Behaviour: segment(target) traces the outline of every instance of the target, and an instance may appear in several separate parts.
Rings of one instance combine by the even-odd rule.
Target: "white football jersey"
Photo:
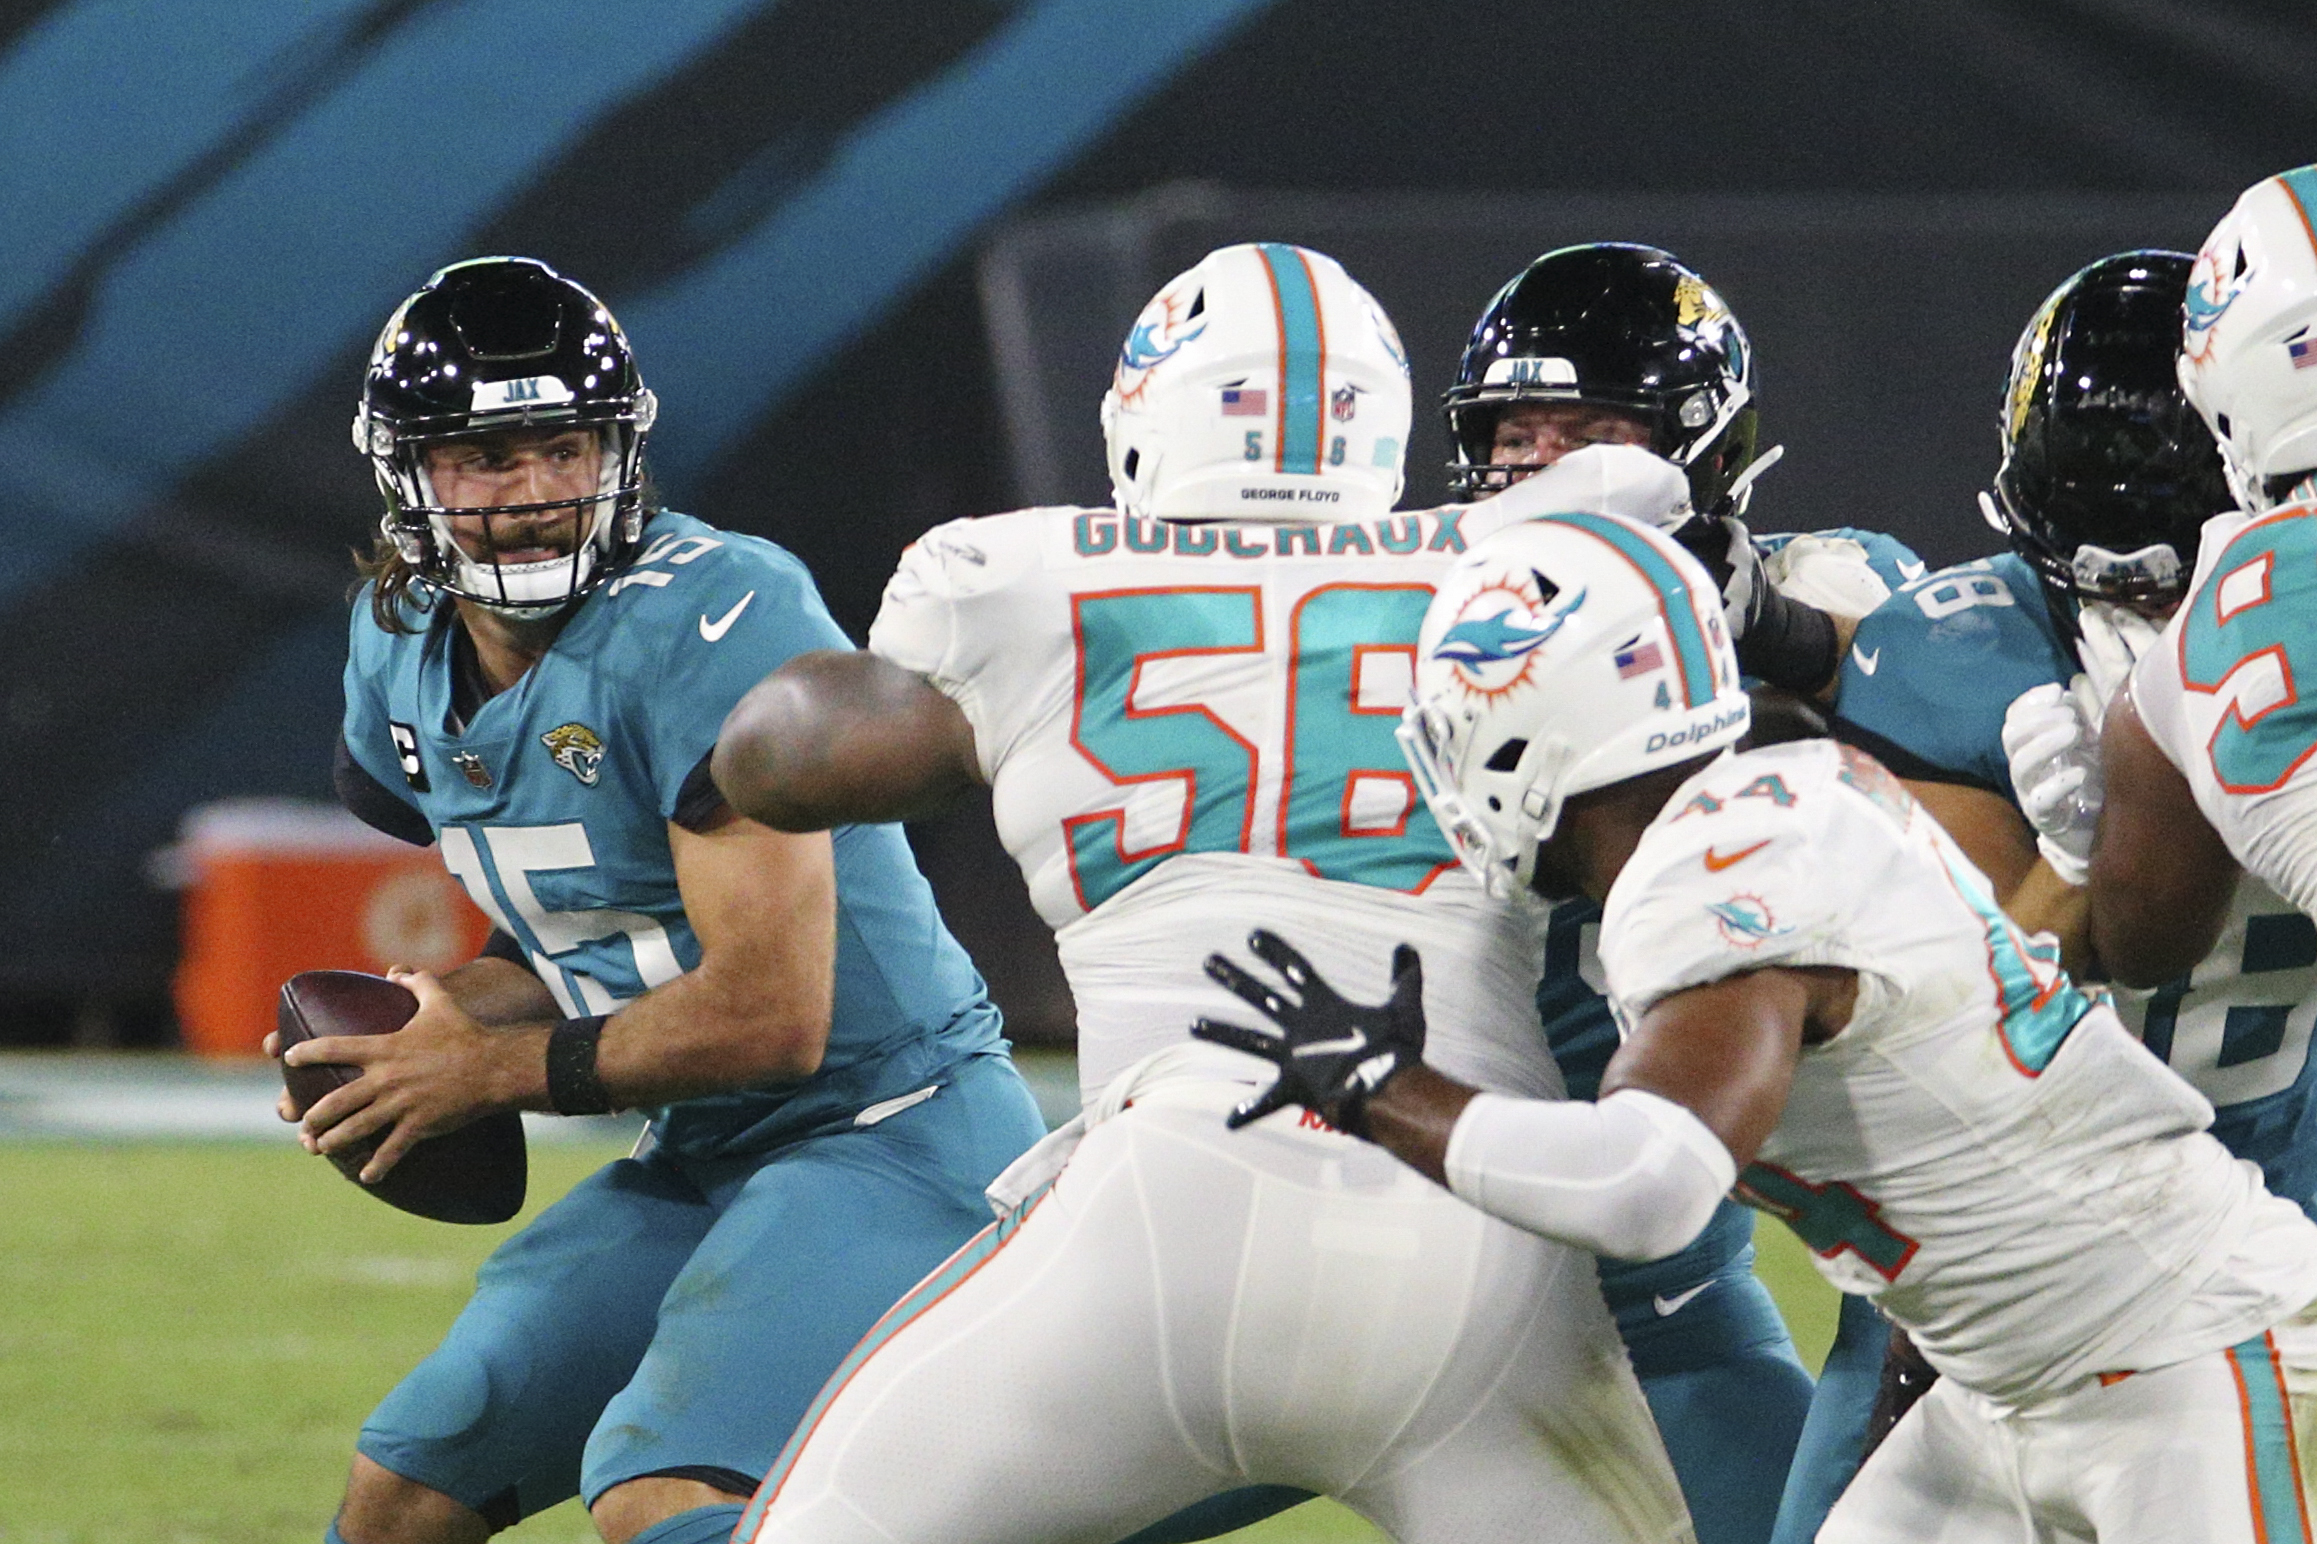
[[[2317,689],[2304,696],[2301,683],[2317,684],[2317,507],[2301,503],[2258,516],[2238,512],[2217,517],[2203,527],[2196,580],[2158,645],[2141,658],[2130,681],[2134,704],[2150,735],[2185,777],[2201,809],[2239,863],[2305,913],[2317,915],[2317,769],[2309,765],[2317,744]]]
[[[2234,1158],[2206,1132],[2213,1108],[2062,974],[2048,944],[2029,939],[1994,904],[1986,881],[1880,763],[1851,748],[1813,740],[1723,758],[1684,785],[1649,829],[1607,899],[1600,948],[1610,994],[1626,1024],[1670,993],[1768,965],[1841,967],[1859,976],[1854,1018],[1830,1043],[1804,1047],[1781,1120],[1737,1185],[1739,1197],[1788,1221],[1838,1289],[1873,1297],[1944,1373],[1993,1398],[2017,1401],[2101,1373],[2149,1368],[2236,1343],[2317,1297],[2317,1225],[2264,1189],[2256,1166]]]
[[[1268,927],[1304,953],[1340,993],[1373,1002],[1387,995],[1391,947],[1405,941],[1422,951],[1434,1041],[1427,1054],[1451,1074],[1496,1091],[1542,1096],[1561,1090],[1534,1013],[1543,917],[1490,904],[1464,872],[1422,805],[1393,735],[1411,688],[1415,640],[1437,576],[1467,544],[1526,514],[1518,489],[1491,501],[1357,523],[1272,526],[1168,525],[1097,509],[1049,508],[954,522],[932,530],[905,553],[869,638],[872,651],[933,681],[971,721],[999,832],[1057,940],[1078,1007],[1081,1084],[1089,1095],[1151,1052],[1180,1044],[1199,1015],[1247,1021],[1247,1006],[1204,977],[1204,957],[1219,949],[1245,961],[1248,932]]]

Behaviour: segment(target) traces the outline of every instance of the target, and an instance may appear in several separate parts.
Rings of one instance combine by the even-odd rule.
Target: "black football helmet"
[[[2214,438],[2181,393],[2174,365],[2181,344],[2181,312],[2193,258],[2177,251],[2140,250],[2103,258],[2068,278],[2034,313],[2012,354],[2001,423],[2002,461],[1982,508],[1990,522],[2036,570],[2058,615],[2072,622],[2074,600],[2160,605],[2179,597],[2192,577],[2202,523],[2234,505]]]
[[[643,451],[657,409],[619,325],[595,295],[542,262],[522,257],[485,257],[442,268],[396,310],[377,339],[352,427],[355,446],[369,457],[386,506],[380,529],[422,583],[509,614],[535,616],[554,611],[608,579],[639,542],[646,515]],[[450,438],[511,429],[568,427],[595,429],[602,455],[597,491],[590,497],[478,510],[446,510],[434,495],[425,460],[426,447]],[[501,563],[495,555],[500,517],[576,510],[578,531],[570,554],[539,561]],[[484,514],[485,556],[474,557],[454,542],[446,519]]]
[[[1449,467],[1451,487],[1462,497],[1480,497],[1505,487],[1517,469],[1490,467],[1497,419],[1506,404],[1519,401],[1569,401],[1639,413],[1650,424],[1650,449],[1687,470],[1697,514],[1712,517],[1738,513],[1756,454],[1757,422],[1751,352],[1745,333],[1723,300],[1698,274],[1659,248],[1621,243],[1595,243],[1558,249],[1543,255],[1501,289],[1478,321],[1442,405],[1456,457]]]

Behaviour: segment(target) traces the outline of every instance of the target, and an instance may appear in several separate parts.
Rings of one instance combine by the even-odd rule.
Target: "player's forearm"
[[[1435,1182],[1446,1188],[1445,1155],[1456,1121],[1478,1090],[1441,1075],[1427,1064],[1419,1063],[1402,1072],[1364,1102],[1365,1136]]]
[[[524,967],[497,955],[486,955],[445,974],[440,980],[464,1013],[485,1027],[503,1027],[552,1021],[560,1017],[560,1009],[550,991],[536,975]]]
[[[1468,1203],[1515,1226],[1617,1259],[1662,1259],[1695,1241],[1734,1182],[1736,1162],[1710,1129],[1684,1106],[1638,1089],[1623,1089],[1597,1103],[1519,1099],[1483,1094],[1472,1099],[1457,1121],[1443,1158],[1449,1188]]]
[[[753,970],[710,962],[650,992],[609,1016],[597,1051],[597,1074],[616,1107],[639,1108],[743,1088],[801,1080],[817,1071],[826,1048],[834,991],[832,939],[824,952],[800,947],[796,955],[822,954],[820,968],[803,958],[760,962]]]
[[[921,678],[866,652],[821,651],[794,658],[751,690],[727,717],[710,768],[717,784],[734,810],[776,830],[802,833],[847,824],[891,822],[935,813],[977,781],[970,728],[954,705]]]
[[[2135,987],[2155,987],[2190,970],[2212,950],[2225,923],[2241,870],[2195,802],[2188,784],[2143,726],[2129,691],[2113,702],[2103,723],[2101,745],[2106,792],[2090,862],[2088,928],[2094,952],[2116,982]]]
[[[2090,905],[2087,890],[2063,880],[2040,855],[2011,894],[2000,899],[2004,910],[2028,933],[2051,933],[2060,946],[2062,966],[2079,979],[2099,979],[2101,972],[2090,940]]]

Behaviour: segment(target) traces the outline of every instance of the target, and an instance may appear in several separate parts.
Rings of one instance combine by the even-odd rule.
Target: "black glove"
[[[1696,519],[1676,533],[1676,539],[1702,561],[1721,590],[1722,611],[1742,670],[1778,688],[1808,697],[1828,685],[1840,663],[1837,632],[1831,618],[1814,607],[1781,594],[1771,583],[1744,522],[1731,515],[1717,520]]]
[[[1904,1415],[1925,1395],[1940,1376],[1914,1346],[1905,1331],[1892,1327],[1876,1399],[1870,1415],[1860,1461],[1871,1455]]]
[[[1203,1018],[1191,1027],[1192,1036],[1264,1058],[1280,1067],[1280,1077],[1266,1092],[1234,1110],[1227,1123],[1234,1130],[1292,1103],[1313,1110],[1339,1129],[1364,1136],[1363,1102],[1401,1070],[1421,1060],[1425,1037],[1421,963],[1416,949],[1404,944],[1394,949],[1391,998],[1377,1007],[1353,1003],[1339,996],[1297,951],[1276,935],[1259,929],[1249,936],[1249,949],[1283,977],[1301,999],[1293,1003],[1221,954],[1211,954],[1204,965],[1208,975],[1279,1025],[1279,1034]]]

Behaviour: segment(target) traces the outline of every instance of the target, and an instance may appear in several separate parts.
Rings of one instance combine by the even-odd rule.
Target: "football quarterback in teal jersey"
[[[802,565],[775,545],[654,507],[642,456],[656,408],[615,320],[591,293],[535,260],[489,257],[443,269],[396,311],[376,343],[353,433],[385,495],[386,513],[353,615],[337,788],[356,814],[405,840],[430,842],[495,927],[484,957],[442,977],[400,972],[421,1007],[398,1034],[299,1045],[292,1060],[359,1064],[363,1075],[305,1116],[305,1143],[324,1152],[383,1137],[365,1177],[384,1173],[414,1141],[498,1110],[650,1112],[643,1148],[585,1181],[492,1255],[450,1335],[369,1418],[331,1539],[356,1544],[475,1540],[577,1493],[611,1544],[719,1540],[829,1371],[894,1300],[990,1219],[982,1188],[1043,1130],[979,977],[944,928],[897,826],[854,826],[809,838],[775,833],[733,814],[705,771],[723,717],[748,687],[792,654],[845,644]]]

